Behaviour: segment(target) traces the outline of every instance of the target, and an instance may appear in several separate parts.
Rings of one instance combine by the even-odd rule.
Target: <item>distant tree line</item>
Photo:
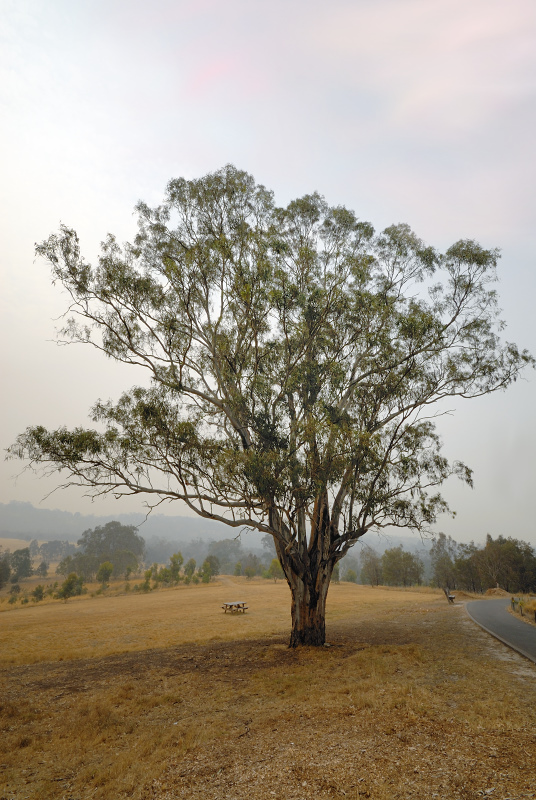
[[[34,575],[45,576],[47,575],[49,564],[44,560],[38,565],[34,569],[29,547],[16,550],[12,553],[8,551],[0,551],[0,589],[4,587],[7,583],[17,584],[20,580]]]
[[[441,532],[434,540],[429,551],[430,567],[427,579],[431,585],[444,589],[448,593],[459,589],[481,594],[491,588],[499,587],[510,593],[528,593],[536,591],[536,553],[529,543],[510,537],[499,536],[495,539],[488,535],[484,546],[478,546],[473,542],[461,545]],[[362,584],[379,585],[404,586],[419,585],[423,582],[426,570],[424,561],[417,555],[406,551],[400,546],[385,550],[381,556],[372,548],[363,546],[360,556],[361,568],[359,574]],[[344,580],[358,581],[357,569],[350,569],[342,562],[341,571]]]
[[[425,569],[423,561],[418,555],[404,550],[403,545],[385,550],[381,557],[372,547],[363,547],[361,553],[361,569],[360,573],[361,583],[374,585],[405,586],[421,585]],[[357,580],[357,576],[353,571],[354,580]]]
[[[264,536],[261,551],[246,550],[238,538],[210,542],[194,541],[188,545],[186,560],[180,552],[173,552],[173,543],[158,539],[149,554],[171,554],[144,565],[147,554],[144,541],[135,527],[113,522],[84,531],[76,546],[60,539],[40,544],[34,538],[27,547],[10,552],[0,550],[0,589],[10,582],[15,601],[20,591],[19,581],[32,575],[47,576],[50,562],[60,560],[56,573],[63,575],[68,585],[53,590],[68,596],[81,590],[83,583],[95,579],[105,585],[111,577],[128,579],[142,570],[143,581],[133,588],[145,591],[163,586],[207,582],[220,573],[249,577],[260,576],[278,581],[284,577],[275,555],[272,537]],[[400,545],[387,549],[380,555],[372,547],[362,546],[359,558],[351,554],[340,562],[340,571],[333,578],[373,585],[410,586],[426,582],[450,592],[457,590],[480,592],[499,586],[512,594],[536,592],[536,553],[529,543],[510,537],[499,536],[494,540],[489,534],[484,545],[460,544],[444,534],[439,534],[428,551],[423,552],[424,559]],[[35,600],[43,599],[44,587],[37,587]]]
[[[450,537],[440,534],[434,542],[431,549],[433,580],[435,585],[450,591],[457,589],[467,590],[473,592],[483,592],[491,588],[499,587],[510,593],[520,593],[524,594],[536,591],[536,553],[529,543],[510,537],[498,536],[495,540],[488,534],[484,546],[479,547],[472,542],[468,544],[458,544]]]

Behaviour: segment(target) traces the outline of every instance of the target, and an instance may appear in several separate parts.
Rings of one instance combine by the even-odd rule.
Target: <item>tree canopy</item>
[[[104,525],[84,531],[77,543],[80,550],[73,555],[69,555],[61,561],[58,567],[58,571],[66,575],[72,572],[76,572],[87,580],[95,576],[103,563],[110,563],[115,576],[125,573],[128,569],[136,571],[144,554],[145,543],[143,538],[138,534],[136,526],[124,525],[117,521],[110,521]]]
[[[229,166],[197,180],[173,179],[159,208],[137,205],[139,231],[133,243],[121,247],[111,234],[106,238],[96,267],[83,260],[76,231],[64,226],[35,249],[52,266],[53,278],[70,293],[71,313],[60,336],[65,341],[82,342],[101,350],[109,357],[149,372],[150,387],[134,386],[115,402],[97,402],[90,413],[95,427],[49,431],[40,426],[28,428],[11,448],[12,455],[29,459],[32,466],[65,473],[67,484],[80,483],[98,494],[143,494],[152,506],[164,500],[181,500],[199,515],[270,534],[292,593],[292,644],[323,644],[325,600],[334,564],[369,530],[391,526],[429,532],[439,513],[449,510],[437,489],[452,474],[471,484],[471,471],[460,462],[449,463],[442,453],[433,418],[435,403],[450,397],[472,398],[507,387],[533,358],[510,343],[502,343],[494,284],[498,252],[468,240],[459,241],[442,254],[422,242],[405,223],[391,226],[379,233],[343,206],[330,206],[316,192],[277,208],[272,193],[246,173]]]

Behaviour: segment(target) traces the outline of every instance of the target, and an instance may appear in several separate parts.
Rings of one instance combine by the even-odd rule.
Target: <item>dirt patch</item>
[[[328,625],[329,648],[288,650],[285,636],[267,636],[254,640],[183,645],[98,658],[10,667],[1,670],[0,797],[4,800],[123,798],[231,800],[311,800],[340,797],[404,800],[408,798],[535,798],[533,777],[536,772],[536,668],[489,636],[464,616],[463,607],[433,605],[424,596],[421,604],[363,618],[338,620]]]

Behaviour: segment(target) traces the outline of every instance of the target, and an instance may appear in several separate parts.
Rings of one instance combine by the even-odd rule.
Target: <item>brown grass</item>
[[[289,625],[289,595],[285,584],[226,578],[208,586],[183,587],[137,596],[81,598],[62,603],[19,608],[0,616],[0,694],[3,706],[0,722],[0,796],[10,800],[46,798],[112,798],[297,799],[344,797],[384,800],[433,797],[466,800],[484,795],[501,798],[534,796],[533,776],[536,771],[536,668],[479,630],[466,618],[462,604],[450,608],[438,592],[376,589],[345,584],[331,586],[328,604],[328,648],[291,651],[286,647]],[[251,610],[244,615],[223,615],[221,601],[244,598]]]

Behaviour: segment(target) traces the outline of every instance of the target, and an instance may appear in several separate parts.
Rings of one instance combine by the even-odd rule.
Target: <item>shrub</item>
[[[102,583],[103,588],[107,584],[114,569],[113,564],[109,561],[104,561],[99,567],[97,574],[97,580]]]
[[[282,579],[284,578],[284,573],[278,559],[274,558],[271,562],[268,572],[270,577],[274,578],[274,582],[277,582],[277,578]]]
[[[37,585],[31,594],[34,601],[34,602],[38,602],[43,600],[45,595],[45,587],[42,585]]]
[[[57,594],[57,597],[66,601],[69,597],[81,595],[83,592],[83,579],[73,572],[68,575],[66,579],[62,584]]]

